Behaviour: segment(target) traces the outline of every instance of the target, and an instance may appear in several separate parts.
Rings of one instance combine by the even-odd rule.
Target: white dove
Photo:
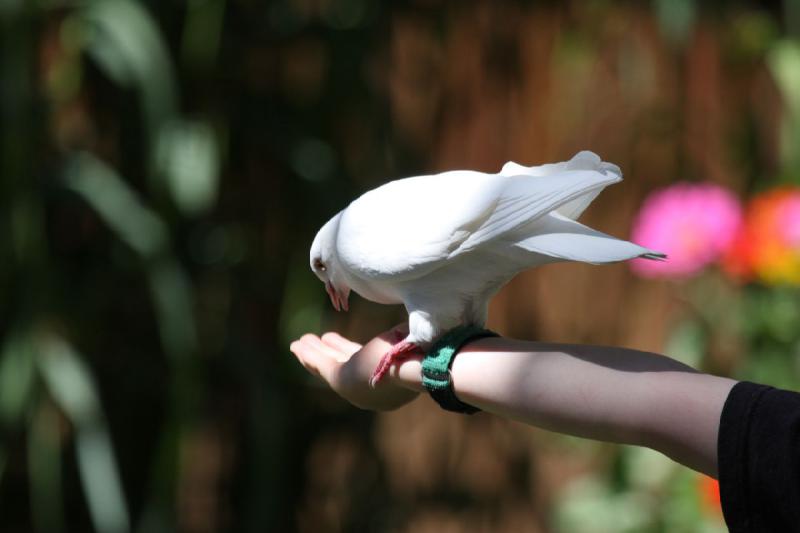
[[[351,289],[367,299],[382,304],[404,304],[409,316],[409,334],[384,355],[370,382],[374,387],[393,364],[417,349],[425,350],[443,333],[459,325],[485,326],[489,299],[516,274],[531,267],[558,261],[580,261],[595,264],[610,263],[634,258],[663,259],[666,255],[596,231],[575,221],[605,186],[623,180],[619,166],[603,161],[591,151],[582,151],[566,162],[527,167],[508,161],[497,175],[464,170],[396,180],[365,193],[326,223],[317,233],[310,251],[311,269],[324,284],[335,310],[347,309]]]

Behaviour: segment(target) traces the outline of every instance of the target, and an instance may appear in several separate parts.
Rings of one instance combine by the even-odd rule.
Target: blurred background
[[[350,313],[336,315],[308,265],[308,249],[318,227],[357,195],[393,178],[459,168],[496,172],[509,159],[528,165],[564,160],[586,148],[621,166],[627,179],[602,194],[582,219],[594,228],[670,252],[674,267],[552,265],[520,275],[493,300],[489,326],[507,336],[551,341],[612,344],[666,353],[705,370],[800,389],[800,2],[660,0],[649,2],[274,0],[1,0],[0,5],[0,303],[0,527],[3,531],[194,532],[229,531],[368,531],[661,532],[724,531],[715,484],[653,452],[562,437],[481,414],[469,417],[444,413],[425,397],[396,412],[377,414],[352,408],[305,373],[288,351],[290,341],[305,332],[337,331],[362,342],[405,318],[402,310],[352,298]]]

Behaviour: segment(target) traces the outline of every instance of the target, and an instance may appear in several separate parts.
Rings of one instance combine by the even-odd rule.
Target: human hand
[[[398,327],[378,335],[364,346],[349,340],[334,332],[328,332],[319,337],[313,334],[304,335],[290,345],[290,350],[310,373],[318,376],[330,385],[333,390],[349,402],[360,408],[372,410],[390,410],[398,408],[414,399],[419,392],[399,385],[396,369],[390,371],[376,388],[370,387],[369,381],[373,371],[382,357],[391,347],[402,330]]]

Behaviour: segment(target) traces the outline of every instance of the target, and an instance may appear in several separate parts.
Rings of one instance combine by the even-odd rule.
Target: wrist
[[[476,399],[474,381],[482,375],[486,376],[487,367],[485,358],[487,354],[485,348],[498,342],[498,338],[483,338],[470,341],[461,348],[454,358],[451,368],[451,372],[454,389],[457,395]],[[421,393],[427,392],[422,384],[422,356],[411,356],[393,367],[388,376],[394,385]]]
[[[394,385],[420,393],[424,392],[421,375],[422,367],[422,356],[411,356],[393,367],[388,376]]]

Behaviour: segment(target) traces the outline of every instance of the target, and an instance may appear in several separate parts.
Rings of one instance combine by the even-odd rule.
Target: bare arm
[[[720,415],[726,398],[735,381],[700,373],[665,356],[622,348],[540,343],[500,338],[488,338],[472,342],[456,356],[452,369],[455,392],[460,399],[485,411],[550,430],[593,439],[646,446],[657,450],[694,469],[715,477],[717,470],[717,439]],[[420,357],[412,358],[393,368],[388,381],[373,389],[368,386],[369,375],[394,336],[388,333],[374,339],[363,347],[334,333],[329,333],[320,338],[309,334],[292,344],[292,350],[305,367],[322,377],[344,398],[360,407],[379,410],[396,408],[412,400],[421,391]]]

